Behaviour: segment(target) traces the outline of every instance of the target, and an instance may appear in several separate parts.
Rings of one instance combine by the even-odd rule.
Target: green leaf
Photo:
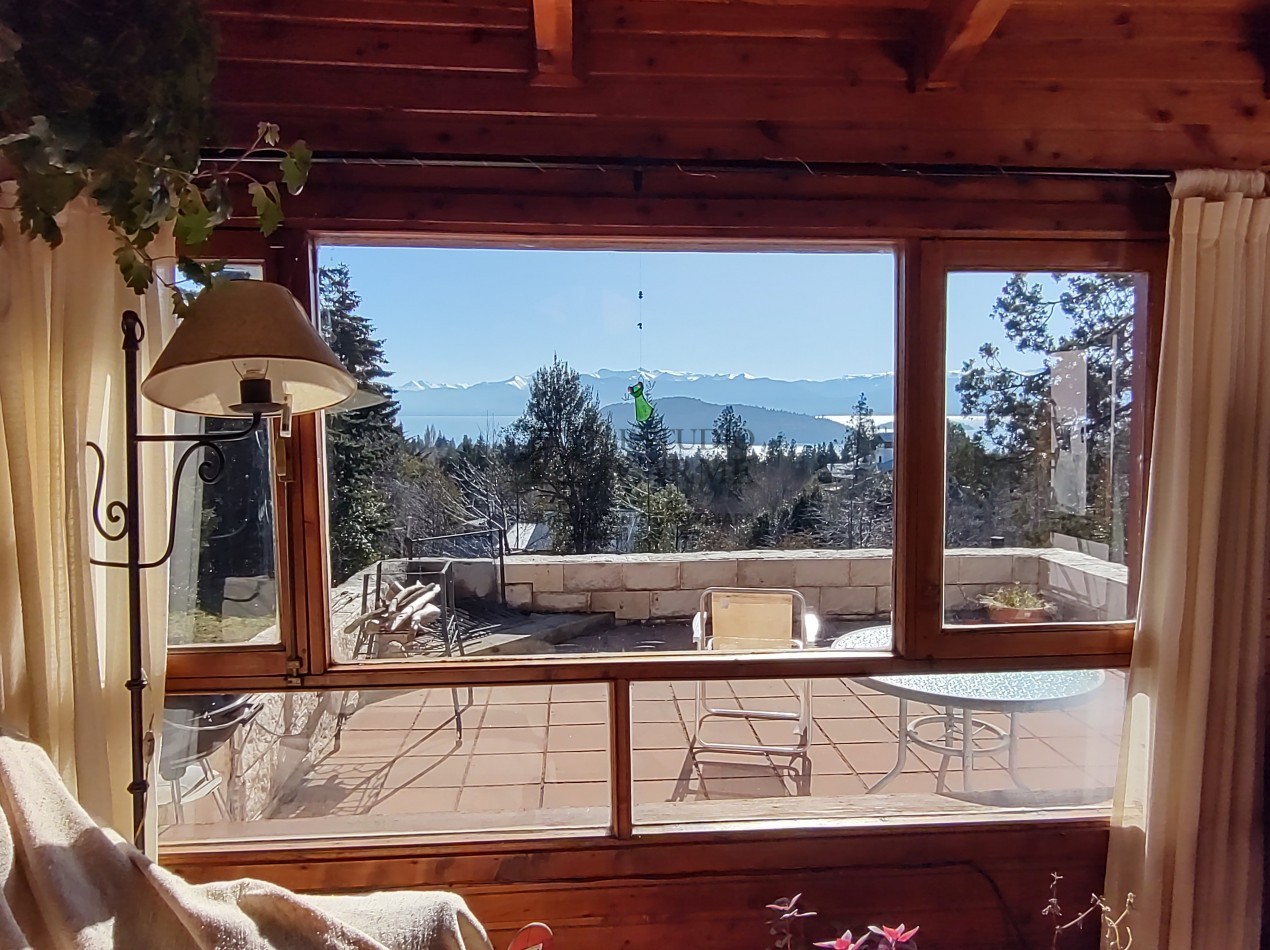
[[[195,247],[205,242],[213,230],[212,215],[204,201],[202,193],[198,187],[191,184],[182,195],[174,228],[176,239],[187,247]]]
[[[281,163],[281,172],[283,180],[289,192],[293,195],[298,195],[304,187],[311,167],[313,155],[304,140],[297,140]]]
[[[280,140],[280,130],[277,124],[262,121],[258,123],[257,130],[257,137],[261,139],[269,146],[276,146]]]
[[[253,182],[248,185],[248,190],[252,200],[252,205],[258,216],[260,229],[265,236],[272,234],[282,222],[283,217],[279,203],[280,198],[276,184],[271,182],[266,185],[257,182]]]
[[[153,278],[152,266],[149,261],[140,256],[132,244],[122,239],[114,253],[114,257],[127,286],[140,295],[150,286]]]

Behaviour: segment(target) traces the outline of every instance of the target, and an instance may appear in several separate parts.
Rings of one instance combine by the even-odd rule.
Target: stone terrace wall
[[[809,608],[825,616],[864,620],[888,616],[891,610],[891,554],[885,550],[763,550],[731,552],[570,556],[518,555],[507,559],[507,593],[509,605],[542,612],[611,612],[621,621],[684,619],[696,612],[703,589],[714,587],[795,588],[805,596]],[[946,569],[950,606],[957,606],[1003,584],[1022,583],[1036,590],[1040,578],[1039,551],[1032,549],[989,549],[951,552]]]

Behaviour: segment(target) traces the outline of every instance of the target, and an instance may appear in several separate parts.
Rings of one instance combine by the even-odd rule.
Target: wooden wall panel
[[[515,845],[464,856],[429,856],[426,848],[400,849],[391,857],[342,851],[246,860],[242,855],[216,855],[213,862],[165,859],[165,864],[195,882],[251,875],[300,890],[354,890],[363,888],[448,887],[464,896],[501,946],[522,923],[539,918],[557,929],[560,950],[663,947],[726,950],[764,947],[763,906],[775,898],[803,892],[805,903],[823,916],[823,934],[872,921],[921,925],[927,945],[945,950],[1048,947],[1046,919],[1039,914],[1049,896],[1050,872],[1063,873],[1062,896],[1070,911],[1085,907],[1090,893],[1100,890],[1108,835],[1103,822],[1081,821],[918,830],[896,828],[849,834],[826,829],[728,841],[721,836],[645,839],[621,846],[609,841],[577,842],[567,850],[515,850]],[[1086,932],[1065,947],[1096,946],[1096,934]]]

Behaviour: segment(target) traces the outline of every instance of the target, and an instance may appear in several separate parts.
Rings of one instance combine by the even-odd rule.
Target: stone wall
[[[805,596],[809,608],[824,616],[865,620],[888,616],[892,606],[891,552],[885,550],[775,550],[579,556],[515,555],[506,559],[508,605],[538,612],[612,612],[619,621],[681,620],[696,612],[703,589],[716,587],[795,588]],[[1127,616],[1127,568],[1088,555],[1055,548],[950,549],[945,558],[946,606],[951,610],[977,605],[979,597],[1005,585],[1018,584],[1041,593],[1059,606],[1062,620],[1122,619]],[[496,567],[488,561],[459,561],[454,563],[460,593],[496,596]]]

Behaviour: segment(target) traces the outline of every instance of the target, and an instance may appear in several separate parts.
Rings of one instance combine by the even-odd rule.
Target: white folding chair
[[[794,589],[770,589],[712,588],[703,592],[699,610],[693,619],[693,637],[698,649],[714,651],[784,651],[803,648],[815,642],[819,633],[819,619],[807,610],[803,595]],[[810,742],[811,712],[811,681],[805,678],[795,686],[796,711],[777,711],[738,707],[713,707],[706,696],[705,683],[698,681],[696,685],[696,723],[693,749],[701,750],[764,754],[769,753],[799,755],[804,754]],[[709,718],[791,721],[796,723],[795,740],[792,744],[736,743],[712,742],[702,739],[702,726]]]

